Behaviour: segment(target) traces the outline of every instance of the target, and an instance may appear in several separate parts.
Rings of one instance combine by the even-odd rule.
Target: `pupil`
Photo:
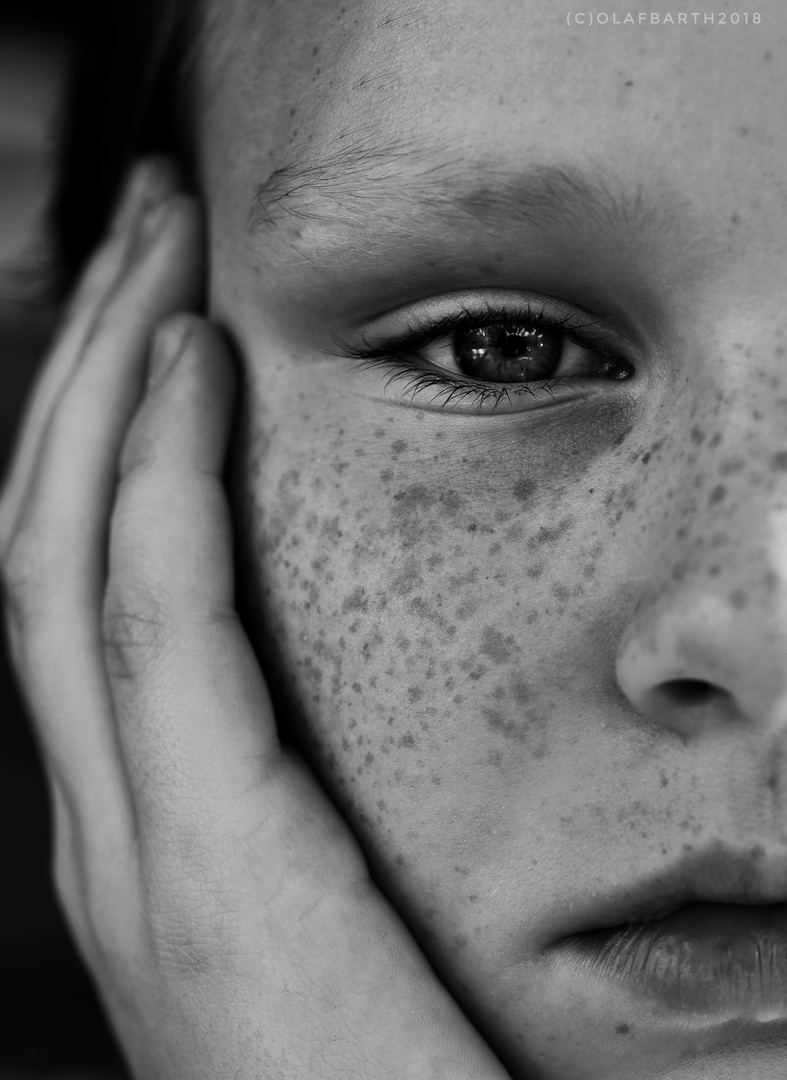
[[[509,382],[520,382],[546,378],[553,374],[560,360],[563,348],[562,333],[547,327],[490,325],[458,334],[455,340],[456,361],[461,370],[468,376],[486,381]]]

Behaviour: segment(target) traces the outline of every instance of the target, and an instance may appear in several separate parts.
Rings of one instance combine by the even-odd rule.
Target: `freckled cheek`
[[[370,763],[369,754],[392,760],[430,733],[430,754],[453,744],[470,729],[503,751],[514,742],[520,752],[536,758],[546,756],[549,728],[543,687],[558,688],[595,634],[584,629],[597,601],[602,551],[586,514],[573,513],[565,497],[557,510],[550,490],[538,499],[539,477],[527,477],[520,468],[506,472],[484,455],[466,456],[460,475],[445,462],[440,469],[440,446],[424,456],[397,430],[389,434],[378,425],[358,438],[357,429],[340,441],[335,427],[310,442],[281,435],[271,447],[255,484],[257,555],[283,663],[293,672],[310,724],[318,724],[337,759],[363,771]]]
[[[489,878],[516,864],[561,862],[553,822],[561,820],[566,847],[586,845],[597,824],[581,808],[589,788],[613,792],[604,724],[613,715],[608,701],[599,701],[600,674],[613,669],[605,607],[611,605],[604,535],[619,507],[607,503],[605,486],[587,476],[564,485],[560,498],[544,479],[544,469],[507,468],[503,458],[468,452],[459,472],[440,456],[440,446],[376,423],[362,430],[337,422],[329,429],[279,430],[257,471],[251,470],[255,575],[263,584],[267,636],[285,681],[288,717],[296,720],[322,775],[387,872],[409,893],[404,902],[423,909],[433,903],[442,911],[433,925],[454,910],[456,925],[472,923],[477,897],[490,891]],[[501,888],[497,908],[484,908],[490,921],[505,926],[512,898]],[[433,896],[433,878],[444,883]]]

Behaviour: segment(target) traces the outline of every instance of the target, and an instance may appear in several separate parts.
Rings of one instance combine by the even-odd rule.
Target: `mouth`
[[[592,928],[568,934],[555,943],[559,954],[578,975],[622,987],[680,1013],[748,1017],[763,1023],[787,1017],[787,876],[766,873],[761,863],[716,853],[684,864],[668,877],[655,880],[621,898],[600,905],[584,925]]]
[[[729,1012],[765,1020],[787,1017],[787,904],[748,906],[696,903],[679,909],[666,918],[574,935],[564,940],[564,946],[573,951],[579,968],[592,976],[625,984],[633,991],[657,998],[681,1012]]]

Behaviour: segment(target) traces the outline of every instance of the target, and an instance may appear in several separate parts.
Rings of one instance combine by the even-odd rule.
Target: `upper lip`
[[[650,876],[614,892],[589,897],[573,913],[568,925],[564,921],[560,939],[578,934],[649,922],[662,918],[689,904],[704,903],[734,905],[765,905],[787,902],[787,852],[776,856],[768,855],[756,848],[741,852],[719,844],[708,846],[685,857],[664,871]]]

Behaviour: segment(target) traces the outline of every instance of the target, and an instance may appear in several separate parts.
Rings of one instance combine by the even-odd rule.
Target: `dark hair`
[[[190,167],[182,88],[182,71],[192,34],[195,0],[84,0],[78,5],[71,77],[65,108],[56,188],[51,208],[50,221],[55,247],[55,292],[61,296],[68,291],[88,255],[103,235],[124,177],[132,160],[139,155],[156,152],[174,153],[188,172]]]

